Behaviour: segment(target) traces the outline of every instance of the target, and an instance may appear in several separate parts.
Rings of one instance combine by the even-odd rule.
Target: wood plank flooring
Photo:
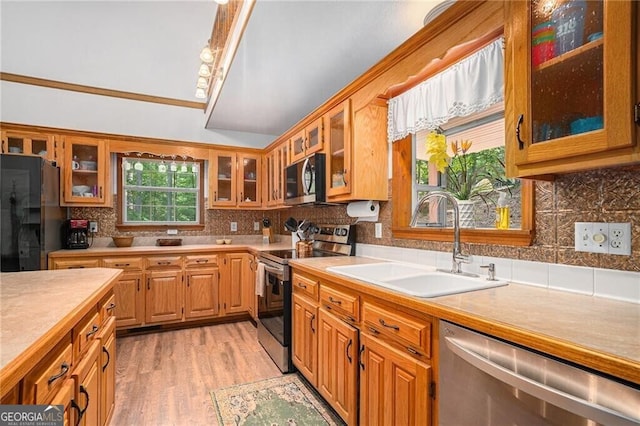
[[[214,425],[218,423],[209,392],[214,389],[260,380],[281,375],[281,373],[258,342],[255,327],[247,321],[134,336],[118,337],[117,342],[116,375],[116,399],[114,415],[111,422],[111,426],[146,425]]]

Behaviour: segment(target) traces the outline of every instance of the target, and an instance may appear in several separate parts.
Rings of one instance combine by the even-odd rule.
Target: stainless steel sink
[[[492,281],[482,277],[473,277],[440,271],[430,268],[417,266],[394,262],[329,267],[327,270],[334,273],[363,281],[412,296],[427,298],[472,291],[507,285],[507,281],[501,280]]]

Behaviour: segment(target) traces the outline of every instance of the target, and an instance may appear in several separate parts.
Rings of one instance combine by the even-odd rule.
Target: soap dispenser
[[[498,200],[496,206],[496,229],[509,229],[510,225],[510,208],[507,201],[507,193],[503,191],[498,191],[499,195]]]

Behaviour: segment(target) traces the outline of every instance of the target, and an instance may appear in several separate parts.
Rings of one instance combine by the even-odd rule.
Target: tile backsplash
[[[640,166],[620,169],[606,169],[558,176],[554,182],[536,181],[535,201],[536,217],[536,238],[530,247],[520,247],[474,244],[464,244],[463,250],[473,255],[518,261],[543,263],[559,274],[563,273],[562,265],[569,265],[612,270],[640,272]],[[318,223],[347,224],[356,220],[347,216],[345,205],[315,207],[300,207],[268,211],[234,210],[205,210],[205,228],[201,231],[181,231],[180,235],[191,236],[232,235],[260,235],[262,231],[254,231],[253,224],[267,217],[271,220],[274,232],[285,234],[284,222],[290,215],[298,220],[304,218]],[[632,256],[622,256],[576,252],[574,248],[574,225],[575,221],[632,222]],[[364,244],[441,252],[443,259],[451,249],[451,243],[391,238],[391,213],[394,200],[392,195],[390,201],[381,203],[379,221],[383,226],[383,237],[379,239],[374,237],[374,222],[358,223],[357,243]],[[120,234],[116,228],[115,208],[72,208],[72,216],[99,221],[99,237],[107,237]],[[514,280],[519,281],[518,274],[525,280],[533,275],[527,274],[526,269],[513,266]],[[167,235],[161,232],[135,232],[140,236]],[[230,224],[233,220],[238,223],[238,232],[230,233]],[[603,286],[595,282],[595,288],[602,292],[607,292]],[[553,286],[553,281],[544,284]]]

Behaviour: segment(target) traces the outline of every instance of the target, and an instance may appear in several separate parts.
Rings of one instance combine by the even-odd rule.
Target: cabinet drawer
[[[25,376],[23,404],[45,404],[49,402],[53,395],[61,386],[70,375],[72,369],[73,349],[71,340],[69,335],[48,354],[43,362],[39,363],[35,368]]]
[[[364,302],[362,312],[366,330],[375,335],[382,335],[388,337],[397,342],[415,355],[420,355],[412,352],[416,350],[424,354],[425,356],[430,357],[431,322],[416,317],[404,312],[391,309],[380,305]]]
[[[115,300],[115,296],[116,295],[112,294],[106,298],[100,306],[100,322],[103,323],[107,321],[110,317],[115,315],[115,306],[116,308]]]
[[[89,268],[100,267],[100,259],[54,259],[53,262],[53,269],[74,269]]]
[[[163,257],[157,256],[159,257],[147,257],[147,267],[150,268],[176,267],[182,267],[182,256],[161,256]]]
[[[143,259],[140,257],[122,257],[120,258],[107,258],[103,260],[103,266],[109,268],[116,268],[124,270],[141,270],[143,266]]]
[[[201,255],[190,255],[185,257],[185,266],[189,267],[200,266],[209,266],[218,264],[218,255],[212,254],[211,255],[207,254]]]
[[[344,314],[355,322],[359,321],[359,297],[344,291],[338,290],[323,283],[320,288],[320,297],[321,305],[331,311]]]
[[[79,359],[94,339],[95,339],[100,328],[100,316],[98,312],[92,312],[83,318],[73,330],[73,336],[74,348],[76,359]]]
[[[316,301],[318,300],[318,293],[319,283],[317,280],[294,273],[292,280],[293,291],[296,293],[305,295],[311,298]]]

